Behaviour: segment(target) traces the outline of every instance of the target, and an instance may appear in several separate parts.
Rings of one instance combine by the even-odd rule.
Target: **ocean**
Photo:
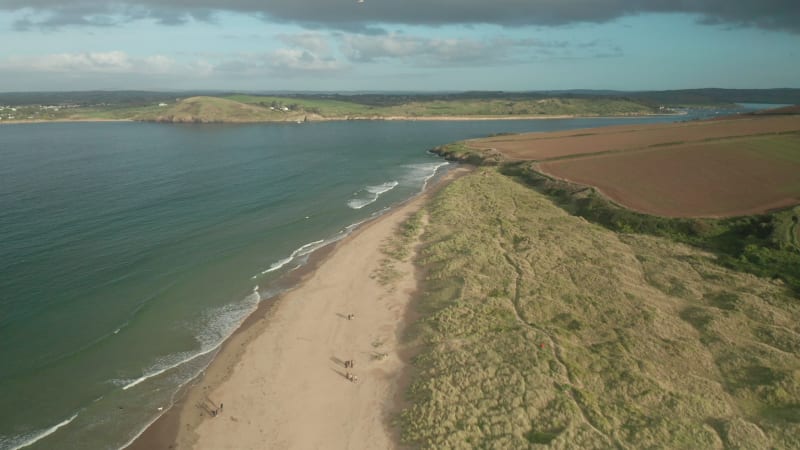
[[[222,343],[260,302],[268,302],[280,293],[280,278],[303,265],[314,250],[342,238],[360,224],[424,190],[428,182],[453,166],[426,151],[439,144],[501,132],[550,131],[618,124],[666,122],[687,117],[653,117],[649,118],[426,122],[339,122],[296,124],[220,125],[175,125],[140,123],[59,123],[0,125],[0,448],[112,449],[124,447],[174,402],[175,392],[205,369]]]

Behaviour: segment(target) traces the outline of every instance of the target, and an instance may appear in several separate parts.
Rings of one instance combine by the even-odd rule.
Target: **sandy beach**
[[[402,398],[408,376],[407,361],[411,352],[401,342],[406,325],[413,317],[412,304],[417,284],[415,269],[410,261],[395,264],[403,276],[389,285],[381,285],[373,275],[385,257],[380,248],[408,216],[418,210],[433,190],[429,191],[362,227],[323,256],[317,268],[308,274],[298,287],[283,296],[264,311],[259,311],[229,340],[201,379],[190,389],[181,402],[143,434],[130,448],[229,449],[366,449],[398,447],[397,431],[391,427],[391,418],[402,409]],[[355,383],[346,378],[348,372],[359,377]],[[347,360],[354,360],[354,368],[344,367]],[[462,171],[456,169],[445,178],[451,178]]]

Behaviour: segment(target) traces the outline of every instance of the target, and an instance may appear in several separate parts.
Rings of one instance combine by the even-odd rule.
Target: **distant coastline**
[[[0,125],[39,124],[44,123],[93,123],[116,122],[161,123],[186,124],[274,124],[281,123],[294,124],[299,123],[361,121],[406,121],[410,122],[421,121],[503,121],[536,120],[578,119],[582,118],[601,119],[642,118],[685,115],[687,113],[678,113],[662,114],[646,113],[644,114],[614,115],[599,116],[595,115],[531,115],[499,116],[476,116],[472,115],[454,116],[353,116],[331,117],[310,117],[306,120],[297,120],[293,118],[282,119],[248,120],[170,120],[136,119],[79,118],[63,119],[52,119],[8,120],[0,121]]]
[[[56,119],[48,120],[44,119],[18,120],[6,120],[0,121],[0,125],[36,124],[43,123],[91,123],[114,122],[135,122],[135,120],[129,119],[121,119],[85,118],[87,119],[79,118],[73,119]]]
[[[51,121],[112,121],[123,120],[166,123],[294,123],[359,120],[370,121],[455,121],[478,120],[523,120],[615,117],[647,117],[655,115],[673,115],[684,110],[625,98],[607,97],[566,97],[522,94],[511,96],[486,94],[475,96],[393,96],[353,97],[309,96],[299,97],[232,94],[219,96],[205,95],[156,99],[151,97],[128,97],[94,98],[88,93],[86,97],[52,98],[31,97],[25,105],[18,99],[6,105],[0,104],[0,123],[39,123]]]

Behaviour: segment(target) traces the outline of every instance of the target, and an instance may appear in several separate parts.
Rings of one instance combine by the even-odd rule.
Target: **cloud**
[[[339,71],[345,68],[340,62],[332,58],[326,58],[306,50],[296,49],[278,49],[269,55],[269,66],[273,69],[278,71],[305,72],[317,72],[315,73],[326,72]]]
[[[29,73],[53,73],[67,74],[71,76],[79,76],[83,74],[104,74],[113,75],[128,74],[151,75],[178,75],[188,72],[200,76],[207,75],[212,67],[206,61],[179,62],[165,55],[151,55],[143,57],[133,57],[122,51],[101,52],[61,53],[27,57],[12,56],[0,61],[0,70]]]
[[[31,56],[10,56],[0,60],[0,72],[72,77],[97,76],[119,77],[130,75],[145,77],[164,77],[188,79],[233,78],[254,78],[268,76],[319,76],[349,70],[349,65],[332,57],[330,50],[314,40],[298,36],[298,42],[318,51],[301,48],[282,48],[267,52],[257,53],[186,55],[182,60],[159,54],[137,57],[122,51],[59,53]]]
[[[352,62],[363,63],[391,60],[395,60],[419,67],[447,67],[480,66],[491,63],[502,63],[507,64],[524,63],[547,58],[588,58],[620,52],[618,46],[598,40],[588,42],[572,43],[565,41],[547,41],[535,39],[516,39],[500,36],[489,39],[455,38],[443,39],[408,35],[400,33],[394,33],[384,36],[367,36],[356,34],[340,34],[340,52]]]
[[[134,63],[126,53],[118,51],[110,52],[66,53],[53,54],[35,57],[26,57],[22,58],[16,57],[10,58],[1,65],[5,68],[26,69],[45,72],[128,72],[133,69]]]
[[[314,32],[308,32],[310,33],[292,34],[282,34],[277,36],[280,41],[291,47],[298,47],[320,55],[331,55],[331,47],[329,44],[330,37],[325,34]]]
[[[701,23],[749,26],[800,33],[800,3],[796,0],[517,0],[366,0],[362,3],[351,0],[124,0],[113,3],[100,0],[0,0],[0,10],[35,10],[38,17],[21,19],[17,24],[18,29],[38,26],[103,25],[116,21],[148,18],[166,24],[179,24],[187,20],[211,20],[214,10],[253,14],[268,20],[298,23],[311,28],[324,28],[379,33],[381,24],[439,25],[456,24],[494,24],[504,26],[540,25],[547,26],[586,22],[602,23],[625,16],[648,13],[686,13],[699,15]]]

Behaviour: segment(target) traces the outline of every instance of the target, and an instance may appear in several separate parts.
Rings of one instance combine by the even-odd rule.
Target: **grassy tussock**
[[[388,240],[384,244],[381,249],[386,257],[380,261],[380,265],[374,272],[372,276],[382,285],[391,287],[394,283],[402,277],[403,273],[396,268],[396,263],[406,261],[411,253],[413,245],[416,241],[423,228],[423,211],[418,211],[412,215],[402,223],[396,233]]]
[[[781,284],[718,266],[711,254],[658,237],[617,233],[570,215],[543,196],[488,167],[450,184],[427,206],[429,217],[419,261],[427,272],[420,308],[422,316],[413,333],[424,348],[414,362],[417,372],[409,392],[410,405],[399,418],[404,441],[425,448],[763,448],[800,447],[800,307]]]

